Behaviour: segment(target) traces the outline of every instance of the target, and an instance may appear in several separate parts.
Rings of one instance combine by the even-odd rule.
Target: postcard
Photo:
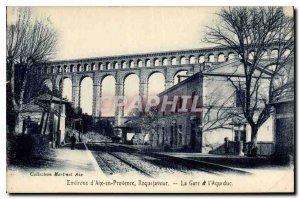
[[[6,91],[7,193],[294,193],[295,189],[295,139],[295,108],[294,15],[294,7],[74,7],[16,7],[8,6],[7,11],[6,38]]]

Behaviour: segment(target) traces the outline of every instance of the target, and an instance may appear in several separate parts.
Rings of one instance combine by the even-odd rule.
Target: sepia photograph
[[[295,9],[290,6],[259,6],[203,7],[199,6],[157,7],[112,7],[6,6],[6,193],[225,193],[295,193],[295,187],[295,56]]]

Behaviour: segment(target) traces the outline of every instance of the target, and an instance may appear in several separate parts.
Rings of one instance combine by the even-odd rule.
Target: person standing
[[[76,139],[75,134],[73,134],[71,138],[71,148],[73,151],[75,147]]]

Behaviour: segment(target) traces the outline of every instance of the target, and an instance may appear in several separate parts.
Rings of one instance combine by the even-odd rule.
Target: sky
[[[205,33],[206,26],[211,25],[216,22],[216,13],[222,8],[218,7],[32,7],[33,16],[47,18],[51,21],[58,34],[58,45],[57,52],[52,60],[59,60],[106,56],[154,52],[185,49],[202,48],[210,45],[201,41]],[[92,114],[92,83],[89,79],[82,82],[82,99],[81,104],[84,112]],[[155,85],[154,89],[150,89],[151,94],[156,94],[164,89],[164,78],[158,74],[154,74],[157,76],[151,80]],[[133,95],[136,91],[138,80],[134,77],[128,77],[125,89],[125,96],[127,89],[128,94]],[[71,100],[71,83],[67,79],[65,83],[64,95]],[[9,7],[7,20],[10,24],[14,19],[15,7]],[[114,84],[114,79],[106,81],[104,87]],[[103,91],[113,96],[115,94],[111,91]]]
[[[104,56],[128,54],[173,50],[195,48],[203,47],[201,40],[205,30],[205,26],[211,24],[215,16],[214,14],[221,8],[215,7],[140,7],[43,7],[34,7],[33,12],[38,16],[45,17],[49,17],[58,33],[59,37],[59,44],[56,55],[54,59],[63,59]]]

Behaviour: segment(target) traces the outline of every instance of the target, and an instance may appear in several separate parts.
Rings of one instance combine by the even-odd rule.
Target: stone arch
[[[114,116],[115,114],[114,101],[114,97],[116,94],[115,95],[116,80],[115,76],[112,74],[105,74],[101,79],[101,87],[102,87],[100,95],[102,96],[100,103],[101,103],[100,108],[101,116]]]
[[[64,65],[65,72],[68,73],[70,72],[70,65]]]
[[[47,74],[50,74],[52,72],[51,67],[47,67]]]
[[[116,61],[114,61],[112,67],[114,69],[119,69],[119,63]]]
[[[128,106],[133,99],[134,97],[139,96],[139,88],[140,78],[138,74],[129,72],[125,75],[123,80],[124,88],[124,96],[126,97],[128,104],[127,102],[127,106],[125,106],[124,115],[127,116],[128,116],[131,110],[127,109],[129,108]]]
[[[143,67],[143,61],[140,59],[137,60],[137,65],[139,68]]]
[[[74,71],[76,72],[80,71],[79,70],[77,65],[74,65]]]
[[[70,64],[70,72],[77,72],[75,71],[74,70],[74,65],[72,64]]]
[[[79,90],[80,96],[80,108],[81,108],[83,113],[86,113],[90,115],[92,114],[93,95],[93,78],[88,75],[82,75],[80,79],[80,92]]]
[[[145,62],[145,66],[147,67],[151,67],[151,63],[150,59],[146,59]]]
[[[205,57],[202,53],[200,56],[199,54],[199,63],[204,63],[205,61]]]
[[[116,74],[116,72],[114,71],[106,71],[108,72],[101,73],[99,77],[98,79],[97,77],[99,84],[100,82],[100,85],[103,80],[104,79],[109,76],[112,76],[116,79],[115,80],[117,79]]]
[[[152,74],[160,73],[164,75],[165,77],[164,71],[166,70],[162,69],[155,69],[153,70],[149,71],[151,72],[146,73],[145,77],[144,75],[143,77],[147,79],[147,82],[149,80],[150,76],[154,75]]]
[[[164,71],[153,71],[148,75],[147,79],[148,85],[148,96],[151,96],[156,95],[161,92],[165,90],[165,86],[166,78],[164,73],[162,72]]]
[[[78,71],[79,72],[83,72],[83,66],[80,64],[77,65]]]
[[[189,56],[189,64],[195,64],[196,63],[196,59],[194,55],[190,55],[192,56]]]
[[[168,59],[165,57],[163,57],[162,60],[162,64],[163,66],[167,66],[168,64]]]
[[[71,80],[72,82],[72,77],[69,73],[68,75],[64,75],[64,77],[61,76],[63,75],[58,75],[55,80],[55,85],[58,89],[61,85],[62,81],[62,79],[67,79],[67,78]]]
[[[271,50],[271,57],[269,58],[278,58],[278,54],[279,52],[277,48],[275,48]]]
[[[122,60],[124,61],[121,61],[121,68],[123,69],[127,68],[126,61]]]
[[[208,62],[215,62],[215,55],[211,53],[211,54],[208,55]]]
[[[51,69],[52,73],[56,73],[56,67],[55,66],[51,66]]]
[[[248,58],[249,60],[253,60],[255,55],[255,50],[250,50],[248,54]]]
[[[225,61],[225,56],[223,52],[222,52],[218,54],[218,62],[225,62],[226,60]]]
[[[43,82],[42,80],[42,85],[47,87],[51,92],[53,88],[53,84],[51,80],[52,79],[46,78],[44,78]]]
[[[101,62],[99,62],[98,65],[98,69],[100,70],[104,70],[104,64]]]
[[[169,58],[171,59],[171,65],[174,65],[172,66],[177,65],[177,59],[178,58],[174,57]]]
[[[124,70],[124,74],[123,72],[120,79],[121,80],[120,83],[123,83],[123,85],[127,77],[131,75],[135,75],[139,77],[140,76],[138,71],[132,70],[134,71],[127,71],[125,72]]]
[[[58,68],[58,72],[61,73],[62,71],[63,66],[59,65],[56,67]]]
[[[154,58],[153,61],[155,67],[158,66],[160,66],[160,63],[158,58]]]
[[[93,71],[97,70],[97,65],[94,63],[92,63],[91,66],[91,70]]]
[[[90,71],[90,67],[89,64],[85,63],[84,66],[84,71]]]
[[[62,81],[64,81],[64,86],[62,95],[64,99],[65,97],[70,103],[72,100],[72,81],[71,77],[64,77]]]
[[[91,74],[87,73],[88,74],[82,74],[78,76],[79,84],[81,84],[82,80],[86,78],[91,78],[93,81],[93,78]]]
[[[174,85],[178,83],[179,83],[178,76],[183,75],[188,75],[189,71],[188,69],[180,69],[176,71],[175,71],[173,75],[173,79]]]
[[[233,52],[229,52],[228,55],[228,60],[233,60],[235,57],[235,53]]]
[[[180,65],[184,65],[187,64],[186,61],[186,57],[185,56],[181,56],[180,59]]]
[[[108,70],[112,69],[111,65],[113,65],[109,62],[106,62],[106,70]]]
[[[135,68],[134,61],[133,60],[129,60],[129,68]]]

